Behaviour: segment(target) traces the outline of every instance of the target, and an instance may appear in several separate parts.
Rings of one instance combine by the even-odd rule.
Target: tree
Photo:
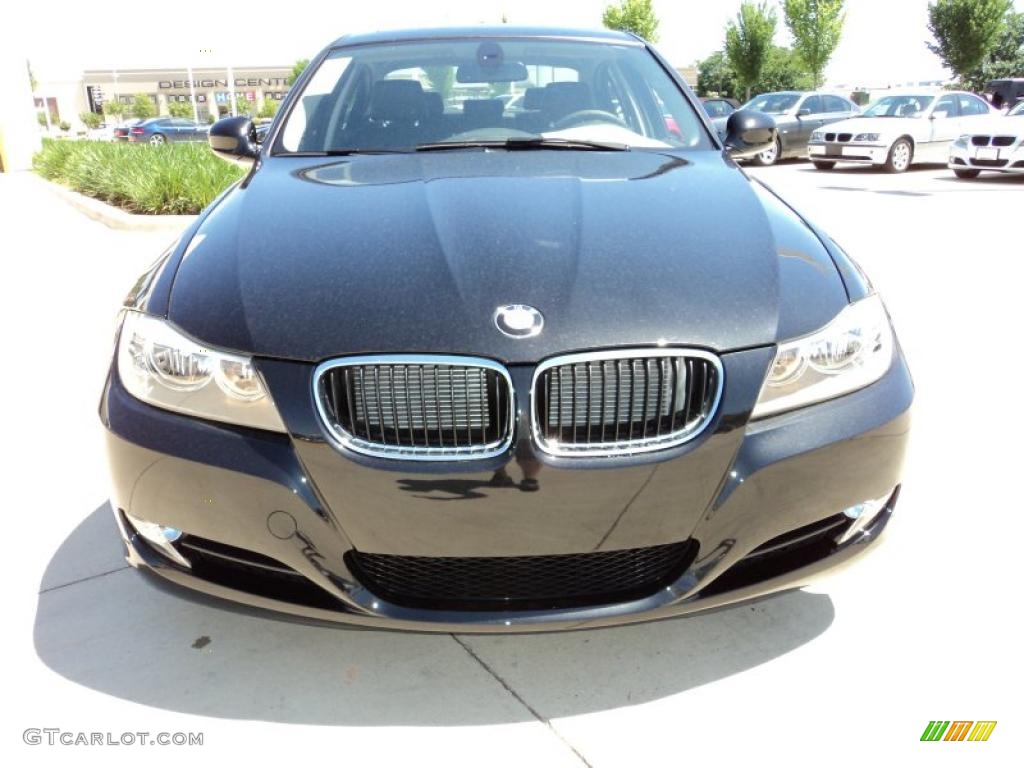
[[[287,83],[289,86],[293,85],[298,78],[309,65],[309,59],[299,59],[294,64],[290,74],[287,79]]]
[[[98,129],[102,122],[102,117],[100,114],[89,111],[87,111],[79,114],[79,119],[88,129]]]
[[[939,57],[945,66],[962,79],[981,65],[992,50],[1005,26],[1012,0],[937,0],[928,6],[929,28],[937,43],[927,43],[929,49]]]
[[[776,11],[764,2],[757,4],[748,0],[741,5],[736,21],[730,21],[726,27],[725,54],[740,83],[746,88],[746,98],[749,99],[752,86],[759,80],[774,38],[777,22]]]
[[[696,63],[698,73],[697,92],[702,96],[713,95],[735,97],[739,92],[739,86],[736,75],[723,51],[717,51],[705,59]]]
[[[779,46],[772,46],[767,52],[761,74],[757,81],[751,84],[751,95],[775,91],[790,90],[813,90],[812,77],[806,70],[799,56],[791,49]],[[724,52],[718,51],[697,64],[699,72],[698,83],[698,94],[703,95],[716,94],[721,96],[742,97],[741,87],[735,73],[730,66]]]
[[[769,51],[760,77],[755,86],[755,93],[763,93],[788,90],[806,91],[815,89],[812,75],[808,72],[800,56],[793,49],[777,46],[773,46]]]
[[[193,118],[193,110],[191,102],[174,101],[168,102],[168,113],[171,117],[180,118]]]
[[[840,40],[845,19],[844,0],[784,0],[783,7],[787,27],[794,38],[794,48],[812,76],[814,89],[821,86],[823,79],[823,73]]]
[[[27,59],[26,63],[30,85],[32,93],[35,94],[37,90],[38,86],[38,82],[35,77],[30,63]]]
[[[651,0],[621,0],[618,6],[610,5],[605,8],[602,21],[605,27],[616,30],[631,32],[648,41],[657,43],[658,37],[657,31],[659,23],[654,13]]]
[[[995,45],[982,64],[963,77],[964,84],[971,91],[982,91],[990,80],[1020,76],[1024,73],[1024,13],[1010,13],[1006,18],[1004,28],[997,38]]]
[[[103,105],[103,110],[104,114],[118,121],[125,115],[125,106],[118,101],[105,101]]]
[[[258,111],[258,117],[265,118],[273,118],[277,113],[280,102],[270,98],[265,98],[262,105]]]
[[[153,117],[157,115],[156,107],[151,97],[147,94],[143,93],[135,94],[131,107],[131,112],[134,117],[141,119],[145,119]]]

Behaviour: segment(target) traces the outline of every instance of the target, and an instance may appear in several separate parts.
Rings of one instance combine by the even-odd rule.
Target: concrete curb
[[[42,178],[33,173],[31,174],[56,195],[88,217],[113,229],[143,231],[172,230],[180,231],[196,219],[196,215],[150,215],[134,214],[81,194],[61,185]]]

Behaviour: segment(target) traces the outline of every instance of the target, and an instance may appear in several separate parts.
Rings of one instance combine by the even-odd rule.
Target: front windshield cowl
[[[413,151],[447,144],[460,148],[514,144],[513,149],[651,150],[712,148],[712,140],[693,104],[647,48],[640,43],[567,39],[482,37],[339,47],[329,52],[293,97],[271,150],[271,155],[364,154]]]

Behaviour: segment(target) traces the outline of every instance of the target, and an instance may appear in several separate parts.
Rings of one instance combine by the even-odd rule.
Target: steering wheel
[[[557,130],[571,128],[580,125],[595,122],[611,123],[628,129],[628,125],[622,119],[610,112],[598,109],[585,109],[573,112],[559,119],[552,124],[552,129]]]

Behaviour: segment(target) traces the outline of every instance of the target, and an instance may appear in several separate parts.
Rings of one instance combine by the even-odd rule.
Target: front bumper
[[[714,426],[691,446],[605,466],[599,461],[561,461],[533,453],[543,469],[540,491],[516,496],[518,507],[500,501],[487,482],[500,467],[514,468],[530,450],[523,437],[510,455],[488,465],[392,468],[343,456],[301,424],[302,417],[282,407],[291,435],[280,435],[192,419],[148,406],[130,397],[112,371],[101,402],[113,482],[112,502],[130,563],[186,587],[260,608],[321,620],[384,628],[453,632],[495,632],[576,629],[678,616],[799,586],[873,548],[893,513],[908,434],[913,387],[901,353],[880,382],[846,397],[754,423],[746,421],[758,388],[743,380],[760,382],[772,350],[768,350],[726,356],[727,393]],[[348,555],[354,551],[392,555],[484,557],[609,552],[674,543],[692,546],[683,568],[655,591],[596,604],[517,605],[509,609],[456,609],[390,600],[361,583]],[[127,516],[184,530],[179,549],[192,561],[190,569],[171,561],[137,533]],[[837,544],[852,523],[840,513],[865,499],[889,498],[881,512],[857,534]],[[609,526],[596,516],[597,497],[613,495],[633,477],[643,478]],[[286,384],[280,373],[263,370],[280,405]]]
[[[848,142],[809,142],[808,147],[808,156],[811,161],[837,162],[882,165],[888,160],[889,146],[878,144],[864,144]]]
[[[1015,174],[1024,174],[1024,139],[1019,139],[1015,145],[1007,147],[983,147],[951,145],[948,164],[949,169],[988,171]]]

